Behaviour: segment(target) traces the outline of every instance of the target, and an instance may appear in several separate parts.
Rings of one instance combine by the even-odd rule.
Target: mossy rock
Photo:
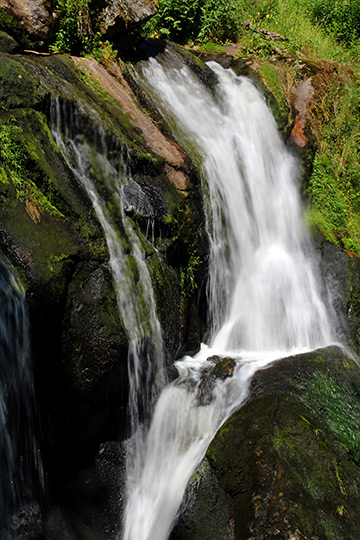
[[[26,48],[31,48],[31,40],[28,32],[15,16],[8,12],[9,11],[5,8],[0,9],[0,26],[1,30],[5,32],[12,37],[18,42],[21,47]],[[11,52],[6,50],[3,52]]]
[[[69,285],[65,318],[63,325],[65,331],[62,339],[64,364],[71,383],[82,392],[87,392],[96,385],[101,377],[114,368],[114,362],[126,361],[127,354],[128,340],[120,322],[110,268],[95,262],[78,265],[77,271]]]
[[[228,525],[235,540],[260,539],[324,539],[335,540],[341,538],[357,540],[360,533],[358,515],[360,499],[360,482],[358,422],[360,410],[360,367],[339,348],[333,347],[278,361],[267,368],[256,373],[250,386],[250,396],[245,405],[226,422],[216,435],[207,452],[207,459],[213,476],[212,484],[217,493],[224,492],[228,498],[223,510],[229,517]],[[184,528],[194,523],[189,536],[194,540],[201,538],[201,527],[208,527],[210,521],[217,527],[213,510],[204,511],[201,503],[196,518],[182,518]],[[195,505],[204,497],[201,486],[195,493]],[[214,535],[214,539],[222,540],[223,536]]]
[[[0,109],[6,110],[16,108],[23,107],[25,108],[35,106],[39,103],[39,98],[37,94],[35,81],[26,71],[22,66],[20,62],[9,57],[4,56],[0,56]]]
[[[200,340],[196,297],[186,298],[180,286],[180,268],[193,252],[201,219],[201,203],[194,190],[185,197],[168,179],[164,158],[151,152],[139,131],[114,100],[76,68],[72,60],[61,55],[40,57],[30,55],[13,58],[0,54],[4,65],[24,87],[15,87],[14,102],[7,101],[0,115],[1,156],[0,171],[0,207],[1,211],[0,246],[21,275],[26,288],[30,312],[35,378],[43,431],[42,451],[51,495],[77,470],[90,464],[103,440],[120,439],[127,437],[128,376],[127,371],[128,338],[119,317],[105,237],[89,197],[80,180],[58,150],[53,137],[54,107],[59,105],[72,121],[62,125],[63,133],[79,138],[89,149],[92,178],[115,227],[132,271],[136,272],[136,265],[131,267],[131,235],[124,229],[123,210],[127,215],[125,220],[139,236],[153,284],[163,333],[168,364],[183,350],[198,348]],[[125,178],[128,192],[140,187],[144,195],[137,206],[124,208],[115,195],[116,187],[111,181],[113,170]],[[174,206],[181,206],[182,237],[174,238],[175,225],[168,226],[166,218]],[[13,99],[4,79],[2,86],[7,100]],[[144,314],[145,328],[150,328],[149,312]],[[149,220],[154,220],[154,235],[148,231]],[[152,208],[147,213],[147,202]],[[196,177],[193,169],[191,181]]]
[[[15,54],[20,52],[20,47],[13,37],[9,35],[5,32],[4,31],[0,31],[0,52],[1,52],[9,54]]]
[[[101,236],[101,232],[97,224],[88,219],[91,206],[84,194],[73,181],[72,175],[65,166],[55,146],[44,116],[39,112],[29,109],[20,109],[13,113],[4,113],[0,121],[0,132],[2,159],[0,190],[0,205],[2,214],[3,248],[15,265],[20,265],[27,286],[35,285],[41,291],[41,287],[46,286],[48,298],[56,302],[66,290],[67,272],[63,272],[68,265],[72,266],[76,257],[87,252],[86,241]]]

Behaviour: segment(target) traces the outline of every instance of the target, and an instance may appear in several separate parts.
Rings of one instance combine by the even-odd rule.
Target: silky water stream
[[[210,239],[210,274],[208,292],[210,309],[208,342],[194,358],[186,357],[175,363],[180,376],[165,388],[159,397],[139,461],[132,464],[127,484],[127,501],[123,530],[119,536],[124,540],[166,540],[172,528],[188,482],[220,425],[238,408],[247,396],[249,382],[255,371],[276,359],[322,347],[334,341],[326,303],[316,272],[316,262],[302,218],[303,209],[298,190],[299,168],[295,159],[286,149],[278,133],[275,122],[261,95],[247,78],[239,77],[215,63],[209,65],[219,79],[212,91],[203,84],[175,53],[167,52],[151,59],[138,69],[140,81],[170,126],[174,127],[174,136],[191,152],[201,157],[204,199],[208,234]],[[207,359],[214,355],[229,356],[237,361],[233,377],[215,383],[207,400],[201,400],[203,375],[211,364]]]
[[[37,506],[33,504],[33,497],[43,491],[43,473],[36,434],[37,428],[35,399],[32,370],[28,310],[23,287],[8,263],[0,258],[0,420],[0,539],[5,540],[16,538],[16,529],[21,526],[21,519],[15,514],[27,504],[27,513],[36,519]],[[33,505],[31,512],[28,508]]]

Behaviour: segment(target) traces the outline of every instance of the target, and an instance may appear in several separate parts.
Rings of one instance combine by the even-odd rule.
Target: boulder
[[[188,489],[187,504],[171,536],[171,540],[190,538],[194,540],[264,540],[303,540],[317,538],[357,540],[360,533],[358,514],[360,499],[360,462],[358,424],[360,409],[360,369],[358,363],[337,346],[277,361],[267,368],[256,373],[251,383],[250,396],[245,405],[228,420],[219,431],[210,445],[205,458]]]
[[[41,0],[0,0],[0,13],[7,29],[10,33],[16,29],[17,34],[23,30],[34,47],[34,42],[51,40],[61,24],[61,19],[67,16],[65,12],[66,6],[55,7],[55,2],[45,2]],[[145,22],[157,12],[159,3],[155,0],[88,0],[87,7],[88,20],[86,32],[98,33],[107,39],[119,33],[131,30],[138,25]],[[81,26],[80,21],[74,21],[75,25]],[[76,6],[76,0],[71,3]]]
[[[15,54],[20,52],[20,48],[18,43],[17,43],[13,37],[9,36],[6,32],[2,31],[0,31],[0,51],[4,53],[11,54]]]
[[[111,37],[124,30],[125,29],[131,29],[142,23],[146,22],[150,18],[157,13],[158,7],[158,2],[155,0],[114,0],[110,1],[100,2],[105,5],[98,14],[98,23],[101,33],[107,38]],[[95,1],[95,3],[101,3]]]
[[[5,11],[5,13],[11,16],[20,23],[20,24],[34,39],[46,39],[49,34],[51,17],[49,12],[45,6],[43,0],[0,0],[0,9]]]

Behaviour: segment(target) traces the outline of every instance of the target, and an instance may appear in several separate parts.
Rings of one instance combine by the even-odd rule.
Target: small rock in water
[[[220,358],[220,356],[215,355],[206,359],[216,365],[211,370],[211,368],[203,370],[197,392],[197,399],[200,406],[205,406],[212,402],[213,396],[213,390],[215,385],[216,379],[224,380],[229,377],[233,376],[234,370],[237,362],[231,357],[226,357]]]
[[[220,356],[216,355],[215,355],[212,356],[207,358],[207,361],[211,362],[216,364],[217,363],[220,361]]]
[[[220,359],[219,359],[214,368],[212,373],[216,378],[225,379],[229,377],[233,376],[234,370],[236,365],[236,361],[233,358],[229,357],[224,357]]]

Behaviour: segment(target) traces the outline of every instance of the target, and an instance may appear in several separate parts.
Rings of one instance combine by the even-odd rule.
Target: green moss
[[[14,37],[17,42],[24,48],[31,48],[31,40],[29,35],[24,26],[20,24],[17,18],[8,13],[6,9],[0,9],[0,28],[5,31],[10,35]]]
[[[272,107],[276,119],[280,130],[284,131],[287,126],[291,123],[290,118],[290,109],[286,94],[286,87],[288,71],[291,79],[294,77],[293,73],[290,74],[290,68],[284,69],[284,67],[279,69],[277,66],[267,61],[262,61],[259,66],[259,71],[266,86],[274,97],[277,105],[277,108]]]
[[[201,263],[201,259],[198,252],[197,243],[197,239],[194,228],[195,224],[190,222],[188,212],[184,202],[174,204],[163,220],[168,227],[170,232],[172,247],[181,254],[180,277],[181,291],[184,296],[191,297],[197,288],[196,273]],[[202,233],[198,230],[198,235]]]
[[[0,155],[3,162],[2,178],[6,177],[11,181],[15,188],[17,198],[25,204],[28,211],[35,222],[40,220],[41,213],[46,212],[51,215],[63,217],[62,213],[58,210],[42,192],[35,183],[32,178],[36,177],[37,173],[34,159],[37,155],[33,149],[24,146],[19,143],[19,138],[21,138],[22,130],[14,118],[0,125]],[[31,149],[34,154],[31,156]]]
[[[353,462],[360,467],[360,436],[358,430],[358,420],[360,416],[360,400],[356,390],[352,388],[347,382],[341,383],[333,377],[325,373],[316,373],[304,386],[305,394],[305,398],[310,403],[314,410],[320,410],[325,423],[330,430],[345,446]]]
[[[35,105],[39,101],[36,90],[36,85],[32,77],[25,71],[20,62],[5,56],[0,56],[0,109],[5,110],[22,107],[29,107]]]

